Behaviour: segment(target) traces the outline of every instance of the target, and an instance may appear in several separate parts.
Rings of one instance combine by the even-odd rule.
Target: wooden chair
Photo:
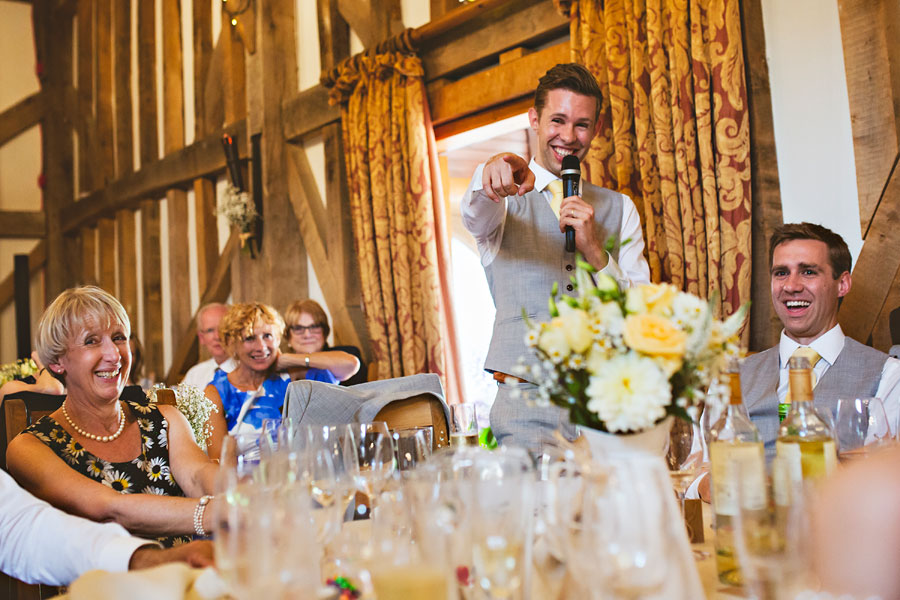
[[[5,458],[7,445],[19,433],[42,417],[59,409],[66,395],[51,395],[27,391],[23,391],[7,395],[3,401],[2,411],[0,411],[0,456],[2,460],[2,467],[6,469],[6,462]]]
[[[375,420],[384,421],[391,431],[421,427],[433,427],[433,451],[449,445],[449,435],[447,418],[440,401],[430,394],[420,394],[411,398],[392,402],[379,411]]]
[[[58,409],[66,397],[62,395],[53,395],[22,391],[4,397],[0,418],[0,456],[2,460],[2,467],[6,470],[6,449],[9,441],[43,416],[51,413]],[[59,593],[59,588],[52,586],[30,585],[1,573],[0,574],[0,598],[12,600],[37,600],[54,597]]]

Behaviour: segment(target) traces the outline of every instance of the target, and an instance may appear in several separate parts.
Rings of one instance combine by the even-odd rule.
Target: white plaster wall
[[[819,223],[841,234],[848,244],[855,262],[862,245],[852,134],[838,10],[836,0],[762,0],[767,56],[770,79],[774,128],[784,222],[809,221]]]

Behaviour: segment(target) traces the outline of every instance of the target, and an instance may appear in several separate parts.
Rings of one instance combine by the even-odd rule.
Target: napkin
[[[193,569],[183,563],[170,563],[148,569],[119,573],[96,570],[85,573],[69,586],[67,594],[57,598],[72,600],[114,600],[125,598],[132,600],[212,600],[227,597],[227,587],[213,568]]]

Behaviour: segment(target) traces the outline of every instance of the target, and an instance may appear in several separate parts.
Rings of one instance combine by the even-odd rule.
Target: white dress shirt
[[[67,585],[86,571],[97,569],[112,571],[126,571],[132,555],[137,548],[156,542],[130,536],[122,526],[114,523],[101,524],[62,512],[24,490],[4,471],[0,470],[0,571],[26,582],[53,585]]]
[[[476,240],[480,253],[482,266],[487,267],[498,254],[501,245],[507,208],[506,201],[496,203],[485,195],[474,193],[482,190],[482,175],[484,163],[476,168],[469,186],[461,202],[461,212],[463,224]],[[623,194],[623,213],[618,240],[625,242],[620,245],[618,262],[608,255],[609,261],[606,267],[601,271],[615,278],[623,288],[649,282],[649,267],[643,255],[644,243],[639,216],[632,200]],[[539,165],[532,159],[528,166],[535,176],[534,189],[542,193],[549,204],[552,199],[552,195],[547,186],[556,176]]]
[[[182,383],[191,385],[197,387],[202,390],[213,380],[214,374],[217,368],[229,373],[236,367],[236,363],[234,359],[230,357],[218,365],[213,358],[207,360],[199,363],[190,368],[185,375]]]
[[[884,363],[880,382],[875,396],[882,400],[892,432],[896,433],[900,414],[900,360],[890,357]],[[808,346],[817,352],[822,357],[813,368],[817,381],[821,381],[824,374],[836,360],[844,346],[845,337],[839,324],[834,327],[811,342]],[[802,345],[790,338],[782,331],[779,343],[779,381],[777,389],[778,401],[782,402],[787,393],[789,385],[789,360],[794,351]]]

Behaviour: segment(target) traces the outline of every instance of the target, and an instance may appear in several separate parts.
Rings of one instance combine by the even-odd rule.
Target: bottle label
[[[764,450],[762,443],[738,443],[714,442],[710,448],[710,456],[714,506],[716,515],[736,516],[741,505],[746,508],[755,509],[764,507],[766,502],[766,492]]]

